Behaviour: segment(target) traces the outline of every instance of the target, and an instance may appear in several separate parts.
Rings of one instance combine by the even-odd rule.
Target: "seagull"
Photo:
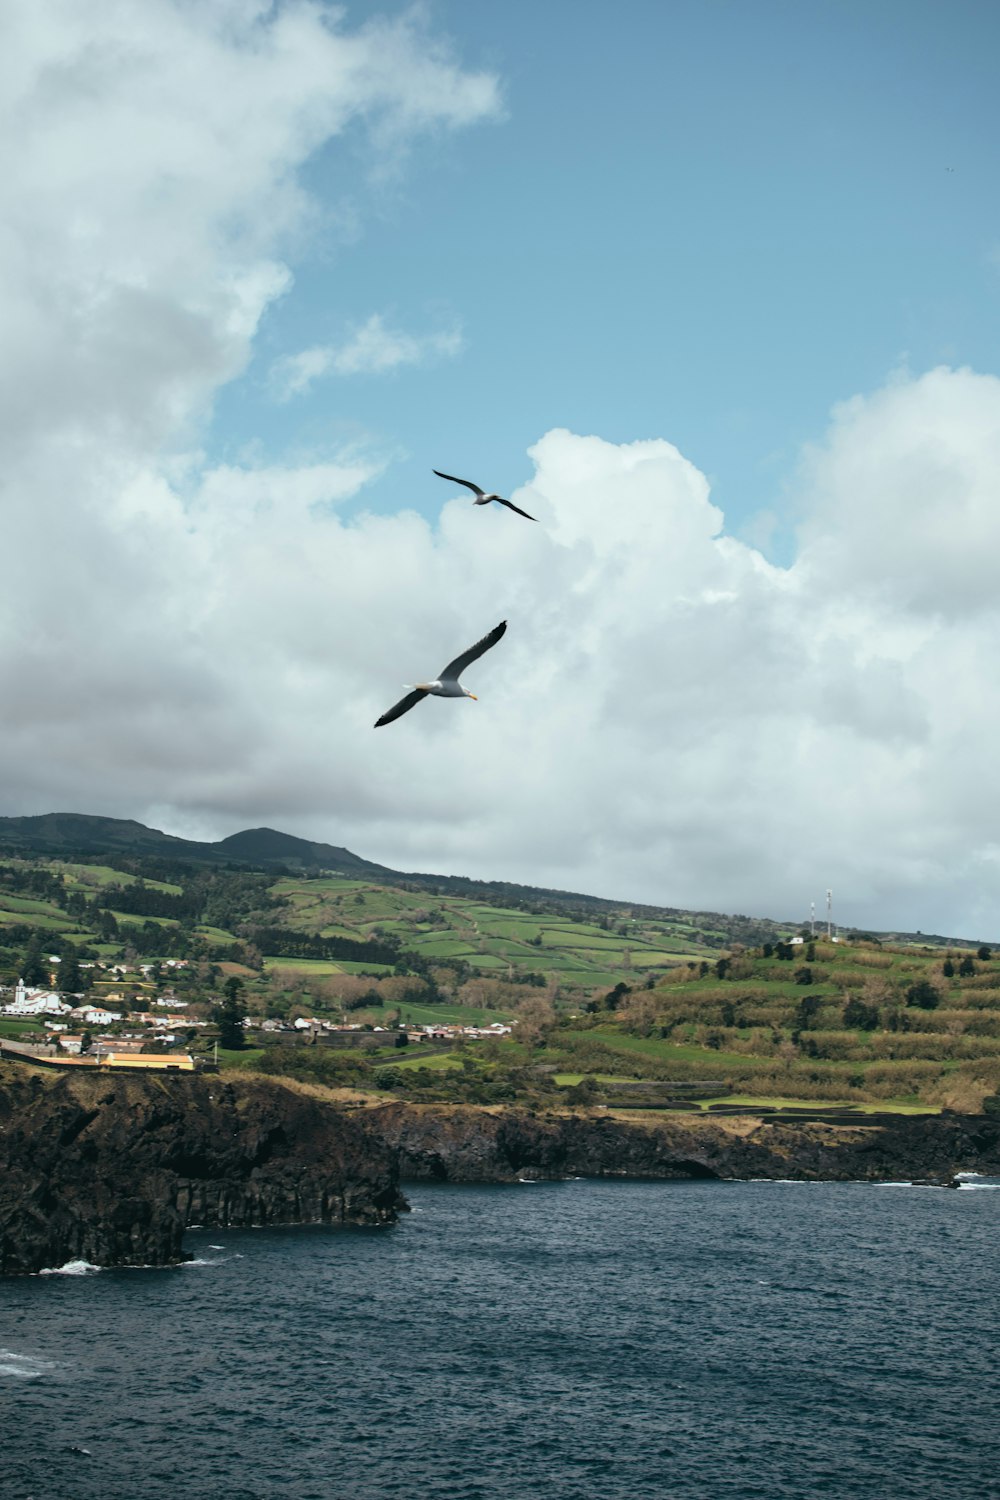
[[[538,519],[529,515],[510,501],[494,493],[486,493],[477,485],[470,481],[444,474],[439,471],[432,471],[439,477],[464,486],[474,492],[477,497],[474,503],[479,506],[495,501],[508,508],[525,518],[534,521]]]
[[[476,695],[460,685],[459,677],[467,667],[495,645],[506,631],[507,622],[503,621],[478,642],[455,658],[442,670],[438,679],[415,685],[412,690],[376,721],[375,727],[381,727],[401,717],[429,694],[444,697],[455,698],[465,696],[475,699]]]

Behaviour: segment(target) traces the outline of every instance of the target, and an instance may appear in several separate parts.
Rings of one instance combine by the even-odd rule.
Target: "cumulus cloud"
[[[378,456],[329,453],[300,468],[206,465],[196,444],[218,388],[245,367],[263,309],[288,287],[287,246],[310,216],[296,170],[318,144],[358,120],[393,154],[423,130],[464,125],[497,109],[495,83],[466,73],[409,22],[349,33],[321,6],[150,1],[82,12],[68,0],[7,6],[0,39],[7,215],[0,246],[2,497],[8,585],[0,597],[0,768],[8,813],[77,810],[138,817],[175,831],[220,835],[262,822],[338,843],[397,867],[495,876],[653,901],[799,917],[831,885],[843,920],[996,937],[1000,844],[991,819],[998,793],[997,610],[992,591],[1000,380],[962,370],[937,370],[844,404],[801,468],[801,550],[784,569],[727,533],[704,476],[667,440],[614,444],[556,429],[532,448],[533,476],[513,497],[540,525],[450,499],[434,526],[416,514],[348,514],[343,507],[379,470]],[[429,701],[383,731],[371,726],[407,682],[434,671],[504,617],[511,623],[502,643],[467,674],[479,703]]]
[[[382,374],[403,366],[420,364],[430,359],[455,356],[462,350],[463,342],[460,330],[454,328],[419,337],[389,328],[380,314],[374,314],[343,343],[315,346],[276,361],[271,372],[271,386],[279,400],[287,400],[306,391],[318,379],[326,375]]]

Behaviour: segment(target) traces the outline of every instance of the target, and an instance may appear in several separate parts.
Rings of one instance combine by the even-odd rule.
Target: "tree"
[[[812,1024],[819,1012],[822,1002],[822,997],[817,994],[802,998],[798,1005],[794,1021],[795,1030],[812,1030]]]
[[[795,971],[794,980],[797,985],[811,985],[813,982],[813,976],[812,969],[807,966],[803,966]]]
[[[955,967],[950,955],[945,958],[942,967],[942,973],[945,978],[952,978],[955,973]]]
[[[983,962],[987,962],[991,960],[992,955],[990,947],[986,945],[982,945],[977,950],[977,958]]]
[[[601,1094],[601,1087],[597,1080],[591,1075],[586,1075],[575,1085],[568,1088],[565,1097],[568,1104],[575,1105],[591,1106]]]
[[[67,943],[64,947],[58,968],[56,979],[56,989],[61,993],[80,993],[83,987],[81,971],[75,947]]]
[[[967,954],[963,958],[960,963],[958,969],[958,973],[960,977],[968,977],[973,976],[976,972],[975,963],[971,956]]]
[[[212,1019],[218,1027],[220,1045],[227,1049],[238,1050],[244,1046],[245,1038],[243,1026],[244,1008],[240,998],[244,982],[237,976],[231,976],[225,983],[224,988],[225,999],[213,1008]]]
[[[917,1007],[928,1010],[937,1008],[940,1003],[941,997],[940,991],[931,983],[927,980],[920,980],[908,987],[905,995],[906,1005],[910,1007]]]
[[[603,1004],[608,1011],[616,1011],[627,995],[631,994],[631,987],[623,982],[619,982],[613,989],[605,995]]]
[[[877,1007],[868,1005],[856,997],[852,997],[845,1006],[843,1012],[843,1022],[845,1029],[875,1030],[879,1023],[879,1012]]]
[[[37,935],[30,940],[20,974],[27,987],[37,987],[46,986],[50,983],[48,965],[42,952],[40,940]]]

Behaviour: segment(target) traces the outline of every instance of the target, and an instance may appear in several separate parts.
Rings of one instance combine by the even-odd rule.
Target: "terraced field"
[[[542,915],[457,897],[436,897],[336,877],[318,880],[283,879],[271,891],[287,904],[280,921],[295,931],[329,937],[393,936],[407,949],[428,960],[459,961],[471,969],[499,978],[534,972],[579,988],[611,987],[623,980],[633,984],[649,973],[663,972],[682,960],[700,958],[717,950],[705,948],[691,923],[636,922],[624,910],[603,926],[562,916]]]

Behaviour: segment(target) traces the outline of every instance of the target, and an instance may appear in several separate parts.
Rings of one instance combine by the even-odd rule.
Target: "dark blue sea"
[[[391,1231],[275,1230],[189,1234],[194,1263],[172,1270],[47,1274],[0,1285],[1,1492],[9,1500],[396,1500],[647,1500],[778,1500],[819,1496],[850,1500],[979,1500],[1000,1494],[1000,1263],[1000,1184],[979,1180],[964,1190],[838,1184],[573,1182],[510,1187],[412,1187],[413,1212]]]

